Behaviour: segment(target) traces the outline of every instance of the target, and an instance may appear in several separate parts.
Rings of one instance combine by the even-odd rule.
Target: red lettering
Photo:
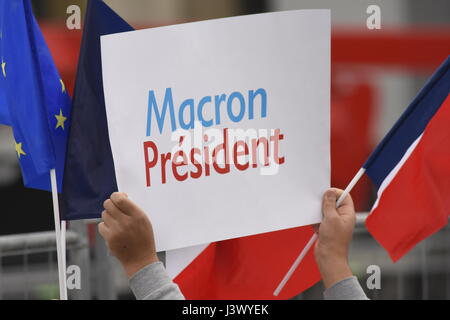
[[[223,138],[224,142],[215,147],[212,154],[213,162],[213,166],[216,171],[221,174],[225,174],[230,172],[229,154],[228,147],[228,130],[226,127],[223,131]],[[222,149],[224,153],[224,158],[225,164],[223,168],[218,165],[217,160],[217,155]]]
[[[161,178],[162,184],[165,184],[166,182],[166,165],[167,161],[171,159],[171,153],[169,152],[166,154],[161,154]]]
[[[257,139],[252,139],[252,164],[253,168],[257,168],[257,149],[260,143],[263,143],[264,151],[264,166],[268,166],[269,164],[269,144],[267,138],[263,137],[261,137]]]
[[[190,176],[195,179],[199,178],[201,176],[202,172],[202,168],[201,163],[200,163],[195,159],[195,155],[201,155],[201,153],[200,149],[196,148],[193,148],[190,153],[190,158],[191,162],[197,169],[197,171],[195,172],[190,171]]]
[[[188,165],[187,164],[187,158],[183,150],[178,150],[180,151],[175,152],[172,160],[172,171],[175,178],[179,181],[183,181],[187,179],[188,178],[188,174],[187,172],[181,175],[178,172],[177,168]],[[180,162],[176,161],[180,156],[183,160]]]
[[[249,154],[249,150],[248,146],[245,141],[240,140],[235,143],[233,149],[233,160],[236,168],[241,171],[246,170],[249,166],[249,161],[248,161],[244,164],[240,164],[238,160],[239,155],[240,156],[246,156]],[[240,146],[244,148],[244,150],[242,151],[237,151]]]
[[[280,129],[276,129],[273,136],[271,136],[269,140],[274,141],[274,149],[273,153],[274,161],[278,164],[282,164],[285,162],[285,158],[284,156],[280,158],[279,155],[279,141],[284,139],[284,135],[282,134],[280,134]]]
[[[145,161],[146,179],[146,183],[147,187],[151,187],[150,173],[150,169],[154,167],[156,165],[158,157],[158,149],[156,145],[153,141],[148,141],[144,142],[144,155]],[[153,158],[150,162],[148,153],[149,149],[153,149]]]

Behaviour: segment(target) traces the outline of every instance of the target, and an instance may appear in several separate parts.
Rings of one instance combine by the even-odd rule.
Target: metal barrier
[[[368,296],[377,299],[420,299],[424,300],[431,299],[450,299],[450,226],[449,224],[437,232],[420,243],[397,262],[393,263],[386,252],[371,236],[362,224],[356,229],[363,231],[355,234],[355,238],[352,244],[353,255],[351,253],[351,260],[355,266],[354,271],[358,271],[363,287],[367,289],[366,282],[368,275],[364,268],[359,268],[355,265],[361,265],[361,261],[374,265],[379,265],[381,269],[382,279],[381,290],[366,290]]]
[[[56,240],[54,232],[38,232],[34,233],[0,236],[0,299],[53,299],[58,298],[59,294],[58,289],[58,283],[56,251]],[[67,265],[74,264],[78,265],[81,270],[89,270],[89,251],[86,239],[73,231],[67,230]],[[76,298],[81,298],[90,299],[89,290],[81,290],[78,292],[75,291],[71,294]]]
[[[386,252],[370,235],[363,225],[368,213],[359,213],[357,217],[357,221],[354,236],[350,250],[350,260],[351,268],[369,297],[373,299],[450,299],[450,229],[449,225],[424,241],[398,262],[393,264]],[[34,233],[0,236],[0,299],[58,299],[56,244],[54,231]],[[108,255],[104,241],[98,236],[93,247],[89,248],[87,241],[86,223],[71,223],[71,229],[67,233],[67,255],[68,265],[74,264],[79,266],[82,273],[80,290],[69,290],[69,299],[105,299],[132,298],[126,278],[116,261]],[[366,282],[369,276],[366,268],[371,265],[379,266],[381,271],[381,289],[368,289]],[[319,283],[296,298],[299,299],[322,299],[323,286]]]
[[[368,232],[365,227],[365,221],[368,215],[367,213],[358,213],[357,220],[350,250],[349,260],[352,271],[357,277],[368,297],[372,299],[450,299],[450,225],[448,225],[419,244],[396,263],[392,262],[387,253]],[[369,265],[379,267],[381,278],[381,289],[369,289],[367,283],[371,274],[368,270]],[[323,284],[318,284],[300,295],[299,299],[322,299]]]

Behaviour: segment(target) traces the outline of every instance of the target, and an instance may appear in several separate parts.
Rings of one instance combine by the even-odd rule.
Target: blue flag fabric
[[[100,42],[101,35],[135,30],[103,2],[96,0],[89,0],[87,9],[79,58],[71,118],[72,122],[68,142],[63,191],[61,198],[62,219],[69,220],[99,218],[103,209],[103,203],[117,188],[114,167],[109,139],[103,89]]]
[[[447,58],[433,75],[387,134],[374,151],[363,166],[366,170],[366,173],[371,179],[378,189],[388,175],[399,162],[407,150],[411,145],[424,131],[426,127],[450,92],[450,55]]]
[[[15,147],[21,168],[25,187],[51,191],[49,170],[56,169],[58,191],[62,191],[62,184],[70,109],[71,101],[66,91],[38,25],[33,15],[30,0],[0,0],[0,56],[1,60],[0,81],[0,123],[12,126],[15,143]]]

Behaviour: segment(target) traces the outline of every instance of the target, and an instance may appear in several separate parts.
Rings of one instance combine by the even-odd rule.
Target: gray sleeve
[[[155,262],[143,268],[131,277],[130,284],[131,289],[138,300],[184,300],[184,297],[176,284],[172,282],[161,262]]]
[[[352,275],[352,277],[347,278],[340,281],[324,291],[324,300],[368,300],[368,299],[358,281],[356,277]]]

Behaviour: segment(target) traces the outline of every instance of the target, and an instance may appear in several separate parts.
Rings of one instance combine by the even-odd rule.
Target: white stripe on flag
[[[423,135],[423,132],[409,147],[401,159],[397,164],[386,177],[380,186],[380,187],[377,192],[377,198],[370,212],[371,213],[375,210],[379,203],[379,201],[384,191],[391,182],[395,177],[403,165],[408,159],[417,146]]]
[[[203,244],[201,245],[193,246],[184,248],[166,251],[165,259],[166,269],[169,276],[173,279],[177,276],[198,256],[209,244]]]

